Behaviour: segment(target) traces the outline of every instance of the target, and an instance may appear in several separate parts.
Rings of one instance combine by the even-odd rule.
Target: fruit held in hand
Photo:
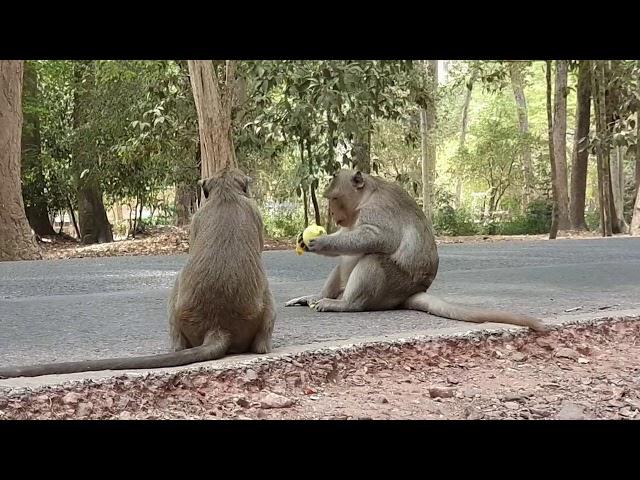
[[[306,249],[306,247],[310,240],[326,234],[325,228],[314,224],[315,225],[309,225],[302,233],[298,235],[297,240],[296,253],[301,256]]]

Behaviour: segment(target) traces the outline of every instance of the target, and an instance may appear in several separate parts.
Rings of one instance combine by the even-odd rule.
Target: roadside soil
[[[0,391],[0,419],[378,419],[640,419],[640,324],[638,320],[608,320],[589,325],[573,325],[546,333],[488,333],[461,338],[376,344],[330,352],[310,352],[262,363],[251,368],[231,369],[212,372],[183,372],[169,376],[151,375],[135,378],[121,376],[101,383],[86,382],[66,387],[50,387],[33,391]]]

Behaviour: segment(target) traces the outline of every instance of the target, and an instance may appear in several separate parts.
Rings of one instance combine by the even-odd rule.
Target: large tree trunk
[[[640,107],[636,113],[636,156],[635,195],[637,196],[640,189]],[[638,74],[638,88],[637,95],[640,96],[640,74]],[[640,60],[638,60],[638,66],[640,71]]]
[[[556,67],[555,97],[554,106],[553,134],[556,188],[557,197],[558,229],[561,231],[570,229],[569,214],[569,204],[567,174],[566,147],[567,103],[567,96],[568,92],[567,85],[568,63],[564,60],[556,60]]]
[[[41,259],[39,248],[31,231],[26,217],[22,195],[21,180],[21,161],[22,97],[23,61],[16,61],[0,60],[0,175],[2,179],[0,183],[0,261]]]
[[[42,168],[40,126],[38,113],[33,109],[23,108],[24,114],[22,132],[22,158],[23,198],[26,214],[31,227],[38,236],[55,235],[49,216],[47,198],[45,194],[46,184]],[[36,101],[38,94],[38,86],[37,73],[29,61],[24,63],[23,94],[23,106],[29,101]]]
[[[201,148],[201,178],[208,178],[215,172],[227,167],[235,167],[237,164],[232,134],[232,111],[235,89],[236,69],[237,65],[236,61],[227,60],[225,66],[225,76],[224,85],[220,85],[213,63],[209,60],[189,60],[188,65],[193,94],[197,113]]]
[[[556,239],[558,230],[558,222],[559,218],[558,211],[558,195],[556,185],[556,165],[554,157],[553,117],[552,116],[552,61],[546,61],[546,99],[547,113],[549,153],[551,178],[552,196],[552,215],[549,239]]]
[[[474,70],[471,75],[466,85],[465,95],[462,114],[462,121],[459,148],[460,153],[464,149],[466,141],[466,137],[468,126],[468,114],[470,103],[472,96],[472,91],[477,75],[477,70]],[[455,198],[456,208],[460,208],[462,203],[462,198],[463,184],[462,179],[458,178],[456,182],[456,191]]]
[[[640,236],[640,108],[637,112],[636,131],[636,148],[635,171],[635,201],[630,228],[631,235]],[[639,74],[637,81],[638,94],[640,95],[640,76]],[[640,60],[637,63],[640,68]]]
[[[586,187],[588,165],[588,159],[589,153],[588,149],[590,122],[591,84],[591,62],[587,60],[581,60],[579,64],[576,109],[576,129],[573,156],[571,178],[570,217],[572,230],[588,230],[584,215],[585,209]]]
[[[638,121],[636,127],[636,145],[635,174],[635,195],[637,196],[640,189],[640,110],[637,114]]]
[[[640,189],[636,193],[636,197],[634,206],[630,228],[630,234],[634,236],[640,236]]]
[[[427,73],[429,80],[430,96],[432,100],[426,107],[420,110],[420,120],[422,151],[422,178],[423,210],[428,219],[432,219],[432,213],[434,201],[435,171],[436,173],[436,144],[435,137],[436,115],[436,101],[438,74],[438,65],[437,60],[429,60],[426,64]]]
[[[522,65],[518,62],[511,62],[509,65],[510,78],[517,108],[519,126],[521,135],[526,139],[522,154],[522,162],[524,182],[524,206],[526,207],[531,200],[533,192],[533,176],[531,146],[528,140],[529,129],[527,103],[524,91],[524,84],[522,72]]]
[[[611,178],[612,198],[615,209],[615,218],[614,218],[617,228],[617,233],[626,233],[630,226],[627,224],[623,214],[624,206],[624,166],[623,162],[624,152],[624,148],[619,146],[614,148],[614,155],[611,164]]]
[[[82,130],[89,120],[90,110],[88,106],[94,79],[94,65],[92,61],[77,61],[74,66],[74,103],[73,120],[76,137],[72,147],[73,166],[77,189],[78,220],[82,244],[108,243],[113,241],[113,235],[111,226],[108,220],[99,181],[98,164],[92,144],[92,139],[84,138]]]
[[[615,70],[618,62],[606,61],[604,63],[605,79],[605,105],[606,109],[605,118],[608,139],[613,137],[613,126],[618,118],[617,109],[620,102],[620,94],[615,85],[611,83],[611,79],[617,74]],[[619,173],[617,170],[617,162],[616,158],[612,159],[612,152],[609,142],[607,142],[605,162],[608,163],[609,185],[609,200],[610,204],[612,233],[624,233],[626,224],[624,220],[622,211],[618,211],[616,185],[618,181]],[[614,148],[614,157],[615,157],[615,146]]]
[[[593,80],[592,84],[594,99],[594,111],[596,118],[596,129],[599,140],[597,147],[598,177],[599,202],[600,210],[600,219],[603,236],[612,236],[612,217],[610,197],[610,171],[608,159],[608,152],[605,146],[605,138],[607,133],[606,122],[605,79],[604,66],[602,61],[595,61],[593,69]]]

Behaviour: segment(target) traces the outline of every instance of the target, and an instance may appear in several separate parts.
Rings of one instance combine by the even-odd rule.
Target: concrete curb
[[[520,336],[527,334],[529,329],[501,324],[471,324],[462,321],[459,326],[414,332],[380,336],[365,337],[279,348],[268,354],[263,355],[249,354],[229,356],[219,360],[200,363],[196,365],[148,370],[99,371],[59,375],[5,379],[0,380],[0,392],[17,395],[90,384],[97,385],[109,384],[118,379],[140,379],[168,377],[178,374],[211,372],[216,373],[232,370],[256,369],[277,362],[291,362],[303,354],[327,355],[339,353],[345,354],[371,345],[401,345],[457,338],[478,339],[489,335]],[[619,320],[640,320],[640,309],[631,309],[583,314],[561,315],[543,320],[548,325],[554,330],[573,325],[587,325]]]

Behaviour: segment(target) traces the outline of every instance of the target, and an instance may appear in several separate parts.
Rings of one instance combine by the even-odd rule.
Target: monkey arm
[[[393,240],[394,236],[385,231],[377,225],[371,224],[364,224],[352,230],[342,230],[334,234],[319,237],[310,241],[308,246],[308,250],[315,253],[328,256],[370,254],[376,253],[381,254],[392,254],[396,248],[393,244]]]

